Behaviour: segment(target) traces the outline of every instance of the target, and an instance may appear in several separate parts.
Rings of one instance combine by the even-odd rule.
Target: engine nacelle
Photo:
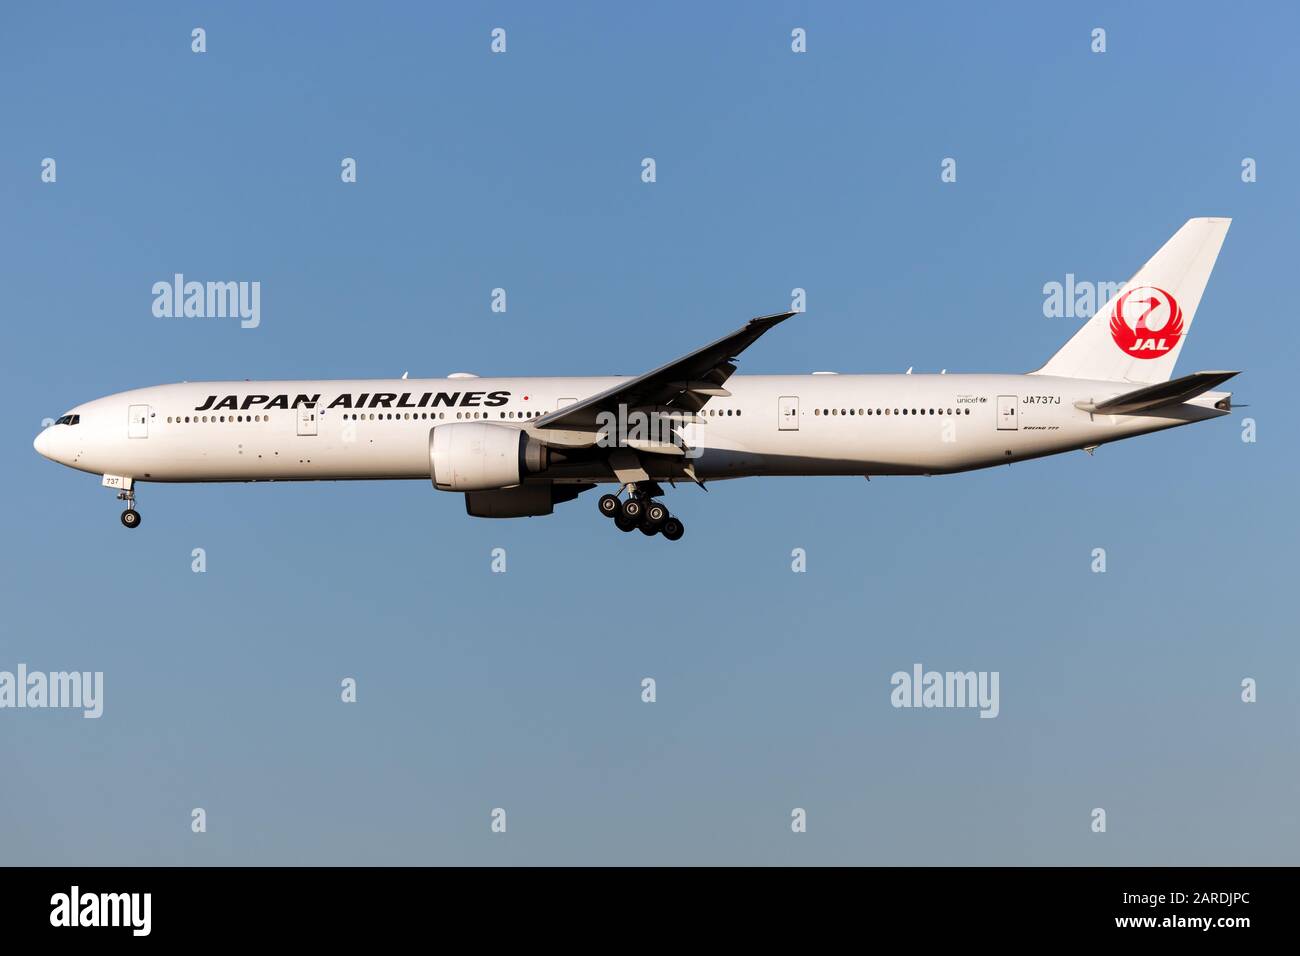
[[[465,494],[467,512],[470,516],[486,518],[511,518],[541,516],[553,514],[554,500],[550,481],[523,484],[510,489],[473,492]]]
[[[472,421],[441,424],[431,429],[429,441],[430,468],[433,485],[438,490],[458,492],[495,490],[519,485],[524,476],[542,471],[549,465],[549,449],[543,444],[529,437],[522,429],[493,423]]]
[[[571,501],[585,491],[595,487],[592,483],[560,483],[542,480],[524,483],[514,488],[465,493],[466,509],[470,516],[486,518],[512,518],[548,515],[552,513],[555,504]]]

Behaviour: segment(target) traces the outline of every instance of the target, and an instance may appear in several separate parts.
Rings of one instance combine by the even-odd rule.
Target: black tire
[[[129,508],[122,512],[120,518],[121,522],[127,529],[133,529],[138,527],[141,519],[139,513],[133,509]]]
[[[638,526],[640,531],[647,536],[653,536],[659,533],[660,527],[646,523],[643,523]]]
[[[656,527],[662,524],[669,516],[669,512],[666,506],[661,502],[653,500],[645,510],[645,518],[646,522]]]
[[[642,503],[639,499],[630,496],[621,503],[621,513],[623,518],[629,521],[639,523],[645,509]]]
[[[598,508],[602,515],[609,517],[615,517],[621,513],[621,501],[616,495],[610,494],[606,494],[601,496],[598,502]]]
[[[638,526],[636,522],[630,522],[620,514],[615,516],[614,521],[615,525],[620,531],[627,532],[631,532]]]
[[[680,519],[671,516],[665,520],[660,530],[666,539],[673,541],[679,540],[684,535],[684,526]]]

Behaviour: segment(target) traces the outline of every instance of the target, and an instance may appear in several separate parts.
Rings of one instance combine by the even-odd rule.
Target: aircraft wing
[[[1088,412],[1100,414],[1132,414],[1164,406],[1182,403],[1212,389],[1239,373],[1235,371],[1203,371],[1141,388],[1096,403],[1088,402],[1076,402],[1076,407]]]
[[[617,413],[619,407],[665,406],[693,413],[699,411],[711,397],[730,395],[723,385],[735,370],[735,360],[742,352],[768,330],[796,313],[786,312],[752,319],[740,329],[665,365],[629,380],[594,396],[564,407],[533,421],[530,426],[537,429],[558,428],[583,429],[593,427],[602,412]]]

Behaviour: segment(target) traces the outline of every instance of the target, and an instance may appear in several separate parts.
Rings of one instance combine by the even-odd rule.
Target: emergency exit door
[[[128,409],[128,438],[148,438],[149,405],[131,405]]]
[[[1018,397],[1013,395],[1003,395],[997,397],[997,430],[1018,430],[1018,420],[1017,415]]]
[[[778,430],[799,430],[799,400],[797,396],[781,396],[778,401]]]
[[[297,425],[297,435],[302,436],[314,436],[318,434],[317,410],[313,407],[300,406],[298,410]]]

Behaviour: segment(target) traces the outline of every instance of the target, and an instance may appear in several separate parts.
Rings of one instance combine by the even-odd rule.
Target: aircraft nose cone
[[[50,433],[52,426],[42,430],[36,437],[33,443],[35,450],[44,457],[51,458],[51,440]]]

